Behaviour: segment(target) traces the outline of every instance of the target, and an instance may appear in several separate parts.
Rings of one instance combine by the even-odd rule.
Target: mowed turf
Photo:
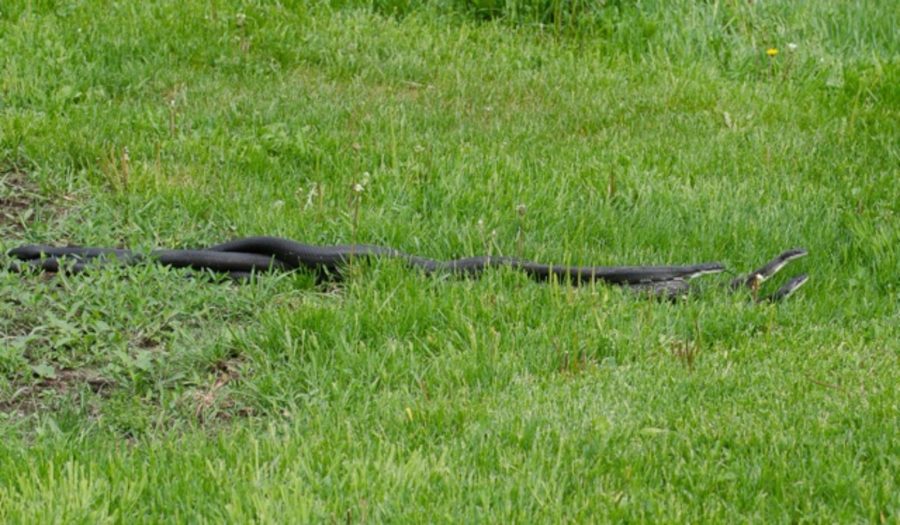
[[[694,295],[671,304],[612,287],[535,283],[510,270],[491,271],[479,280],[429,278],[391,262],[354,266],[343,284],[317,285],[309,274],[266,276],[238,286],[152,265],[49,278],[0,272],[0,522],[605,522],[896,522],[900,517],[900,123],[900,16],[890,2],[689,2],[451,2],[127,2],[14,0],[0,4],[0,251],[25,243],[191,248],[249,235],[276,235],[316,244],[373,243],[439,259],[492,253],[571,264],[667,264],[720,261],[739,274],[790,247],[806,247],[811,255],[784,271],[810,273],[810,282],[784,305],[754,304],[749,293],[729,294],[726,275],[701,278]]]

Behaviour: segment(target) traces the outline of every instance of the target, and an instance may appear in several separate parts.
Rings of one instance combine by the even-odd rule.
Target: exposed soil
[[[246,417],[252,415],[252,408],[244,406],[239,406],[228,394],[226,385],[240,378],[239,366],[241,360],[237,358],[230,358],[215,363],[212,369],[216,374],[216,378],[213,384],[194,393],[194,415],[201,424],[206,424],[216,422],[226,422],[235,417]]]
[[[30,385],[20,387],[14,391],[10,399],[0,401],[0,412],[23,416],[32,414],[45,409],[52,409],[53,404],[62,398],[68,397],[81,386],[85,385],[93,392],[100,395],[107,393],[115,386],[113,381],[103,377],[96,371],[85,369],[69,369],[56,371],[53,377],[44,378]]]
[[[5,235],[21,233],[24,229],[24,225],[34,214],[36,207],[44,201],[38,192],[36,186],[29,180],[23,172],[17,170],[0,172],[0,233]]]

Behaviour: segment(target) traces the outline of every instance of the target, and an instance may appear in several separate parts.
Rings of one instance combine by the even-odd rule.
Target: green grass
[[[811,282],[785,305],[758,305],[721,287],[729,277],[704,277],[697,294],[675,304],[645,299],[616,288],[536,284],[511,271],[493,271],[480,280],[429,279],[389,262],[356,268],[345,284],[318,287],[309,275],[266,276],[244,286],[186,278],[182,272],[151,266],[48,279],[0,272],[0,521],[13,523],[206,521],[319,522],[603,522],[896,522],[900,517],[900,167],[900,14],[886,2],[695,2],[461,1],[407,2],[120,2],[12,0],[0,8],[0,252],[26,242],[152,247],[195,247],[242,235],[272,234],[320,244],[369,242],[441,259],[496,252],[550,262],[636,265],[720,260],[736,272],[747,271],[784,249],[803,245],[811,255],[791,270],[809,272]],[[355,197],[351,187],[366,179],[365,192]]]

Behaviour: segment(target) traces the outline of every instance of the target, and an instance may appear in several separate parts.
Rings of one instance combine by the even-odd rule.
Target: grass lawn
[[[389,260],[354,268],[344,283],[318,286],[307,273],[262,277],[244,285],[185,278],[185,272],[149,265],[58,278],[0,272],[0,522],[565,522],[899,522],[900,506],[900,12],[887,1],[691,1],[461,0],[340,2],[8,0],[0,3],[0,253],[23,243],[188,248],[251,235],[277,235],[315,244],[372,243],[439,259],[494,253],[571,264],[669,264],[719,260],[740,274],[793,246],[811,253],[786,273],[809,272],[811,281],[784,305],[754,304],[747,293],[727,293],[728,275],[700,278],[696,294],[674,303],[648,299],[615,287],[535,283],[511,270],[491,271],[479,280],[429,278]]]

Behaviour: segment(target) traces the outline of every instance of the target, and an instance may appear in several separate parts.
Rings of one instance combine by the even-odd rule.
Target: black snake
[[[239,239],[201,249],[169,250],[154,250],[146,254],[124,249],[28,245],[12,249],[7,254],[15,260],[10,266],[10,271],[21,272],[31,269],[49,272],[80,273],[96,264],[113,263],[130,265],[150,261],[174,267],[225,273],[234,278],[245,278],[255,273],[301,269],[313,270],[322,278],[340,278],[342,270],[355,259],[396,258],[428,274],[450,274],[476,276],[488,268],[509,267],[522,271],[532,278],[542,281],[554,278],[579,283],[599,281],[646,290],[658,295],[677,296],[688,290],[688,281],[701,275],[726,271],[722,264],[714,262],[677,266],[575,266],[544,264],[504,256],[481,256],[442,261],[408,254],[391,248],[362,244],[327,246],[313,246],[282,238],[261,236]],[[771,277],[789,262],[807,254],[802,248],[785,251],[759,269],[732,281],[732,288],[749,287],[755,291],[761,282]],[[775,301],[784,300],[806,282],[808,276],[800,274],[765,299]]]

